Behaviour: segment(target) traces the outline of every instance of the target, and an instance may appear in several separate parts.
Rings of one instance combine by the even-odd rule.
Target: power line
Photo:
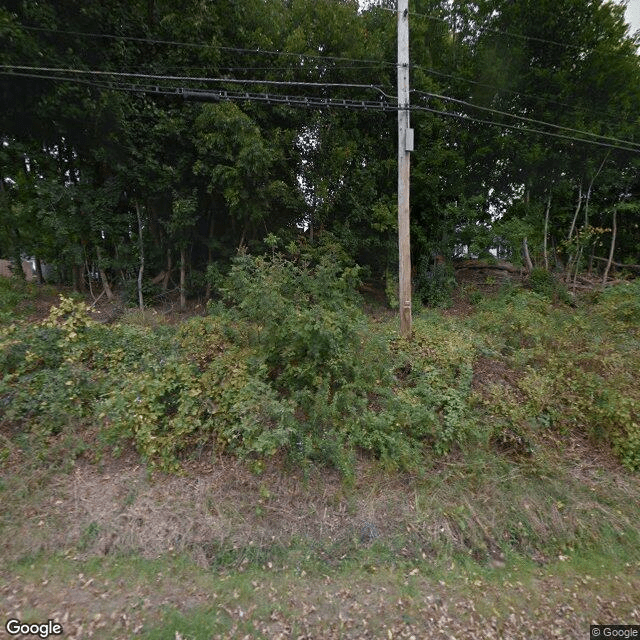
[[[180,76],[97,70],[87,70],[71,68],[41,67],[22,65],[0,65],[0,69],[15,69],[21,71],[55,73],[96,76],[106,76],[155,80],[185,82],[244,84],[283,86],[300,86],[322,88],[353,88],[369,90],[374,90],[391,99],[396,98],[385,93],[379,86],[373,85],[349,83],[329,83],[294,81],[284,81],[253,79],[244,79],[221,77],[206,77]]]
[[[218,65],[202,66],[189,65],[175,66],[165,66],[166,69],[177,69],[209,70],[213,66],[219,71],[290,71],[294,72],[307,71],[308,69],[298,66],[276,66],[272,65],[266,66],[218,66]],[[358,66],[351,65],[347,66],[335,66],[331,68],[332,71],[337,70],[373,70],[375,67],[371,65],[366,65]]]
[[[526,41],[532,41],[552,45],[577,51],[582,51],[586,48],[584,46],[533,36],[528,36],[512,32],[482,26],[475,24],[476,31],[491,33],[498,35],[502,35]],[[449,20],[445,17],[422,13],[420,12],[410,11],[409,15],[420,17],[439,22],[444,23],[451,27]],[[379,9],[393,13],[397,13],[397,10],[389,7],[378,6]],[[614,55],[618,56],[624,54],[614,51],[600,52],[609,55]]]
[[[420,70],[433,75],[461,81],[469,84],[486,88],[502,93],[506,93],[515,96],[533,99],[546,102],[575,110],[576,112],[588,115],[595,114],[610,118],[611,114],[600,110],[588,109],[579,105],[572,104],[555,100],[547,95],[541,95],[528,93],[504,88],[474,80],[457,75],[444,72],[417,64],[412,64],[410,68]]]
[[[397,111],[397,106],[384,100],[375,101],[368,100],[344,99],[262,93],[244,92],[235,92],[224,90],[211,90],[177,87],[173,88],[159,85],[137,84],[119,82],[113,83],[97,82],[74,77],[70,78],[50,75],[27,73],[14,73],[0,70],[0,75],[6,76],[25,77],[82,84],[102,89],[139,93],[147,95],[162,95],[202,101],[254,101],[293,106],[313,108],[332,107],[361,110],[386,111]]]
[[[202,90],[181,88],[171,88],[152,85],[126,84],[122,83],[116,84],[98,83],[78,78],[63,78],[56,76],[0,71],[1,76],[30,77],[55,81],[73,82],[109,90],[123,91],[151,95],[162,95],[204,101],[258,101],[270,104],[281,104],[294,107],[319,108],[333,107],[366,111],[374,111],[397,112],[399,106],[382,100],[372,101],[323,98],[263,93],[233,92],[222,90]],[[449,111],[443,111],[420,105],[411,105],[408,110],[416,112],[427,112],[471,122],[493,126],[521,133],[528,133],[634,153],[640,153],[640,149],[611,144],[596,140],[576,137],[542,130],[483,119]]]
[[[423,111],[467,121],[494,126],[522,133],[530,133],[557,138],[574,142],[579,142],[634,153],[640,153],[640,149],[634,148],[624,147],[594,140],[575,137],[522,126],[517,126],[478,118],[454,112],[439,110],[423,106],[413,105],[409,108],[414,111]]]
[[[34,27],[18,24],[22,29],[58,34],[79,36],[84,37],[112,39],[145,43],[198,48],[214,48],[220,51],[259,55],[269,55],[287,57],[292,57],[313,60],[366,63],[375,66],[382,65],[395,67],[396,63],[386,61],[367,59],[361,59],[338,56],[333,56],[287,52],[263,49],[255,49],[220,46],[213,43],[209,44],[169,40],[165,40],[108,34],[53,29],[41,27]]]
[[[18,25],[25,29],[56,34],[75,35],[83,37],[91,37],[156,44],[201,48],[215,47],[219,50],[244,53],[284,56],[314,60],[327,60],[360,63],[364,66],[355,66],[335,67],[343,70],[358,69],[373,69],[381,65],[391,67],[397,64],[382,60],[358,59],[354,58],[285,52],[260,49],[252,49],[229,47],[218,47],[214,44],[197,43],[171,40],[166,40],[78,31],[64,30]],[[507,93],[540,100],[544,100],[562,106],[574,109],[585,114],[596,113],[610,117],[610,115],[602,112],[590,110],[558,101],[546,96],[542,96],[505,89],[419,65],[411,64],[412,68],[419,69],[431,74],[457,80]],[[293,70],[303,70],[299,67],[239,67],[219,67],[226,70],[272,70],[276,69]],[[445,18],[417,12],[410,12],[411,14],[447,23]],[[384,7],[377,7],[383,10],[396,13],[395,9]],[[510,34],[504,31],[504,35],[512,35],[523,38],[529,38],[518,34]],[[483,27],[478,27],[479,30],[488,30]]]
[[[47,73],[55,73],[122,78],[131,78],[149,80],[179,82],[189,82],[234,84],[284,86],[293,86],[317,88],[342,88],[372,90],[376,91],[390,100],[396,100],[397,98],[384,92],[379,86],[362,84],[283,81],[213,77],[174,76],[167,75],[136,73],[49,67],[38,67],[22,65],[0,65],[0,69]],[[564,126],[488,107],[477,105],[457,98],[430,92],[412,90],[412,93],[455,103],[467,107],[515,119],[533,124],[540,125],[612,142],[635,146],[639,143]]]
[[[412,90],[413,93],[429,97],[451,102],[472,108],[500,115],[509,117],[526,122],[550,127],[578,134],[592,136],[592,137],[628,145],[638,146],[640,151],[640,143],[608,136],[564,126],[499,110],[474,104],[466,101],[451,97],[423,91]]]
[[[288,106],[317,107],[334,107],[361,110],[390,111],[397,112],[397,106],[382,100],[378,101],[370,101],[347,99],[324,98],[284,95],[277,95],[264,93],[234,92],[223,90],[212,91],[208,90],[199,90],[181,89],[180,93],[184,98],[202,101],[219,101],[228,100],[251,101],[259,101],[276,104],[284,104]]]

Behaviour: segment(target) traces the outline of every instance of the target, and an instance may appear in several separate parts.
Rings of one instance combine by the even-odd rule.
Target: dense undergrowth
[[[608,443],[628,469],[640,469],[640,392],[636,380],[640,364],[640,285],[634,283],[613,287],[573,306],[552,303],[546,294],[514,287],[479,301],[470,317],[459,318],[425,310],[415,318],[413,341],[396,338],[395,323],[376,322],[365,315],[356,292],[358,271],[334,255],[269,257],[238,256],[207,316],[191,318],[176,327],[122,322],[111,326],[91,321],[85,304],[63,297],[44,322],[7,321],[0,332],[0,428],[5,435],[2,456],[14,445],[39,460],[76,455],[90,444],[93,454],[134,445],[145,460],[166,469],[179,470],[181,458],[210,447],[251,459],[257,469],[265,458],[281,453],[293,464],[303,467],[313,461],[339,468],[346,478],[352,477],[356,452],[369,452],[390,468],[417,469],[427,456],[442,456],[456,449],[483,448],[526,459],[536,455],[536,445],[547,433],[559,438],[573,431]],[[3,284],[0,307],[6,320],[23,295]]]

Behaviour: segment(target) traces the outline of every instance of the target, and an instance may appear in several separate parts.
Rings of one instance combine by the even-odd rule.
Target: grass
[[[621,623],[637,620],[636,595],[640,586],[640,562],[636,555],[634,563],[616,547],[554,560],[543,567],[518,555],[509,556],[503,567],[482,566],[466,558],[435,562],[430,559],[399,559],[389,549],[376,545],[359,551],[333,568],[321,563],[265,567],[251,565],[229,574],[196,566],[184,555],[153,560],[128,555],[82,561],[44,554],[8,568],[11,585],[38,587],[39,597],[45,601],[56,591],[73,603],[76,599],[75,615],[85,620],[98,638],[118,638],[133,630],[143,640],[231,638],[275,638],[278,634],[319,637],[388,637],[389,630],[401,637],[401,631],[456,626],[498,623],[509,626],[509,617],[515,614],[521,623],[533,622],[530,632],[536,630],[535,614],[568,611],[563,637],[582,637],[591,617],[602,622],[607,612]],[[30,611],[35,618],[51,615],[51,611],[35,605]],[[573,636],[566,633],[577,620],[581,625]],[[91,591],[91,601],[79,598],[83,592]],[[112,620],[108,627],[99,627],[100,619]],[[533,632],[529,637],[546,637]]]

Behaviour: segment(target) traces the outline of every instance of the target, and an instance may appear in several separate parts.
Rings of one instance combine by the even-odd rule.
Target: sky
[[[627,21],[631,26],[631,31],[634,32],[640,29],[640,0],[628,0],[626,11],[626,17]]]

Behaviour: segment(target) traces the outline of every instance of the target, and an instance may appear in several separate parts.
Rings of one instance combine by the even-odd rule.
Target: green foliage
[[[270,259],[242,256],[236,260],[223,291],[227,299],[235,304],[227,312],[227,322],[234,327],[234,341],[254,353],[247,369],[272,391],[263,395],[274,410],[276,401],[284,404],[276,413],[290,418],[285,423],[290,434],[290,453],[296,457],[325,459],[343,468],[346,464],[342,457],[344,448],[356,444],[380,453],[373,444],[354,440],[353,434],[361,430],[361,424],[368,415],[368,392],[384,380],[384,346],[368,335],[366,319],[356,304],[354,288],[358,269],[341,267],[331,252],[311,264],[303,258],[285,258],[277,254]],[[295,430],[290,417],[296,413]]]
[[[410,409],[408,414],[412,436],[426,440],[438,454],[448,453],[457,446],[464,446],[473,439],[476,428],[475,420],[470,410],[469,400],[471,388],[472,366],[476,350],[473,334],[469,332],[451,330],[451,326],[438,315],[423,315],[414,321],[414,335],[411,341],[395,340],[397,362],[405,363],[395,370],[396,377],[404,383],[399,395],[404,402],[400,410]]]
[[[192,434],[200,434],[206,427],[206,415],[205,408],[199,398],[201,392],[194,368],[188,364],[173,358],[166,361],[147,362],[144,368],[126,376],[123,385],[113,391],[102,404],[98,419],[106,419],[109,433],[117,437],[125,436],[132,439],[144,459],[154,462],[159,461],[164,469],[177,469],[177,453],[193,444]]]
[[[279,257],[268,260],[245,256],[237,260],[223,291],[227,299],[236,305],[241,319],[254,324],[257,329],[257,340],[271,375],[277,376],[277,383],[289,390],[321,387],[326,381],[330,387],[347,384],[353,381],[357,364],[360,359],[357,354],[365,331],[366,320],[355,304],[354,286],[357,276],[357,269],[340,270],[330,255],[315,265],[309,266]]]
[[[31,299],[35,293],[35,289],[34,285],[29,285],[21,279],[0,277],[0,322],[3,324],[10,321],[16,314],[18,306],[22,303]]]
[[[180,453],[211,441],[216,449],[242,456],[271,456],[283,451],[298,465],[314,460],[337,467],[347,479],[352,472],[355,453],[359,450],[371,452],[390,466],[413,467],[425,446],[441,456],[467,441],[474,427],[468,404],[473,347],[467,336],[439,341],[445,336],[428,322],[418,324],[416,343],[396,347],[413,363],[415,373],[401,382],[395,391],[389,349],[380,335],[373,335],[358,305],[354,287],[357,269],[341,267],[332,254],[314,254],[315,261],[303,256],[237,257],[221,291],[227,306],[213,306],[213,316],[192,319],[182,325],[173,339],[177,352],[158,363],[143,357],[138,367],[128,372],[101,406],[101,417],[107,421],[113,439],[132,439],[143,456],[168,468],[175,467]],[[437,350],[443,359],[435,367],[430,357]]]
[[[156,361],[164,354],[170,353],[164,335],[137,327],[125,326],[109,328],[92,321],[87,313],[87,305],[62,295],[60,305],[52,308],[48,318],[37,324],[12,324],[0,331],[0,422],[37,440],[51,436],[65,437],[79,426],[92,424],[103,396],[115,390],[119,391],[127,373],[132,373],[145,358]],[[44,456],[47,446],[43,445]]]
[[[517,383],[507,387],[496,385],[486,388],[483,403],[491,421],[506,422],[508,429],[519,437],[528,438],[537,430],[552,430],[562,432],[576,430],[595,440],[608,442],[625,465],[631,469],[640,469],[640,448],[638,444],[638,409],[640,402],[635,372],[639,366],[640,325],[637,314],[638,287],[634,284],[611,288],[602,294],[599,304],[592,307],[581,307],[569,314],[561,308],[553,308],[538,294],[527,291],[514,292],[507,299],[481,302],[479,313],[469,322],[487,337],[492,351],[504,353],[507,363],[517,372]]]
[[[138,294],[138,286],[137,279],[132,278],[122,282],[121,296],[124,304],[130,307],[137,307],[139,303]],[[143,299],[152,305],[156,302],[162,293],[162,288],[161,284],[155,284],[147,279],[143,279],[142,288]]]
[[[271,0],[234,3],[124,3],[112,9],[89,0],[80,12],[50,0],[12,4],[3,14],[1,62],[35,67],[46,58],[65,68],[107,70],[143,68],[156,78],[158,92],[138,93],[130,84],[97,86],[12,76],[0,94],[1,130],[0,251],[5,258],[28,253],[56,266],[63,279],[79,286],[79,272],[101,265],[111,280],[131,281],[139,268],[140,249],[144,249],[146,274],[155,276],[176,262],[176,247],[185,250],[186,271],[203,273],[213,261],[226,261],[241,244],[257,251],[266,233],[291,238],[303,227],[308,238],[332,232],[351,257],[378,278],[387,270],[396,246],[396,156],[389,142],[395,134],[393,122],[383,113],[369,108],[302,112],[282,102],[230,101],[203,105],[191,100],[167,100],[164,92],[174,90],[168,75],[171,69],[238,69],[238,50],[244,50],[242,64],[256,70],[255,81],[304,81],[309,98],[331,85],[333,97],[354,99],[352,83],[375,87],[388,97],[396,84],[392,68],[385,62],[395,57],[395,30],[377,6],[358,7],[357,3]],[[638,173],[633,153],[605,151],[539,136],[531,140],[516,130],[444,121],[424,111],[415,114],[416,148],[413,158],[412,235],[415,255],[469,253],[488,257],[496,248],[500,257],[519,263],[523,238],[527,238],[533,262],[539,264],[544,235],[555,253],[570,228],[609,228],[612,210],[618,211],[617,263],[634,262],[639,246],[637,191]],[[560,0],[557,8],[545,2],[524,11],[515,4],[492,0],[478,4],[474,19],[468,6],[454,9],[459,38],[432,21],[412,23],[413,88],[539,120],[621,140],[638,138],[639,70],[634,41],[627,33],[617,4]],[[564,248],[564,267],[580,267],[592,246],[602,258],[603,236],[578,231]],[[266,61],[269,50],[298,58],[288,78],[276,78]],[[578,42],[583,55],[576,61],[562,47],[544,50],[538,38],[540,24],[559,42]],[[438,304],[440,275],[425,270],[420,295]],[[203,44],[146,51],[135,38]],[[97,49],[88,35],[94,31],[114,36]],[[45,29],[62,23],[67,27],[64,38],[50,38]],[[559,102],[534,100],[542,87],[549,87]],[[367,68],[335,64],[338,59],[367,59]],[[440,1],[429,9],[451,17],[452,6]],[[201,294],[206,282],[193,277],[188,293]],[[518,45],[494,37],[505,30],[517,37]],[[136,209],[143,219],[142,245],[137,233]],[[473,83],[472,97],[456,78]],[[621,106],[614,119],[608,114],[612,103]],[[435,65],[443,72],[436,76],[423,70]]]
[[[614,287],[609,287],[599,296],[599,307],[601,312],[615,322],[621,322],[636,325],[640,323],[640,280],[635,281],[618,285]]]
[[[418,264],[415,282],[415,293],[422,302],[433,307],[446,307],[451,305],[453,293],[456,285],[455,274],[453,267],[448,264],[437,262],[435,264],[424,255]]]
[[[385,273],[385,293],[388,306],[392,309],[398,309],[399,305],[399,279],[398,272],[387,269]]]
[[[529,275],[527,285],[532,291],[543,296],[549,300],[567,303],[572,300],[565,285],[558,280],[552,273],[544,269],[538,268],[534,268]]]
[[[64,362],[58,369],[41,369],[21,378],[19,385],[12,385],[13,380],[7,378],[0,383],[0,395],[5,395],[6,407],[2,413],[2,418],[15,426],[26,428],[41,435],[59,434],[69,425],[91,414],[91,409],[97,389],[91,377],[85,369]]]
[[[480,300],[475,314],[465,321],[433,312],[416,315],[412,340],[397,339],[392,325],[373,325],[362,313],[356,292],[357,268],[345,265],[329,251],[306,252],[294,246],[294,255],[238,256],[219,290],[223,298],[206,317],[195,317],[176,327],[129,324],[103,325],[91,320],[85,305],[65,296],[41,323],[13,323],[0,329],[0,424],[46,458],[50,446],[96,427],[104,441],[119,450],[132,443],[146,461],[170,470],[178,470],[181,457],[205,446],[243,457],[258,459],[284,453],[293,464],[307,465],[311,460],[334,466],[350,479],[358,451],[370,453],[389,467],[415,468],[425,454],[443,455],[472,446],[490,446],[510,455],[531,457],[539,434],[576,431],[609,444],[628,468],[640,468],[639,405],[636,371],[640,368],[640,331],[637,283],[608,288],[592,306],[554,307],[546,296],[527,289],[511,289],[497,298]],[[482,384],[475,371],[479,355],[505,370]],[[83,448],[68,440],[73,452]]]

